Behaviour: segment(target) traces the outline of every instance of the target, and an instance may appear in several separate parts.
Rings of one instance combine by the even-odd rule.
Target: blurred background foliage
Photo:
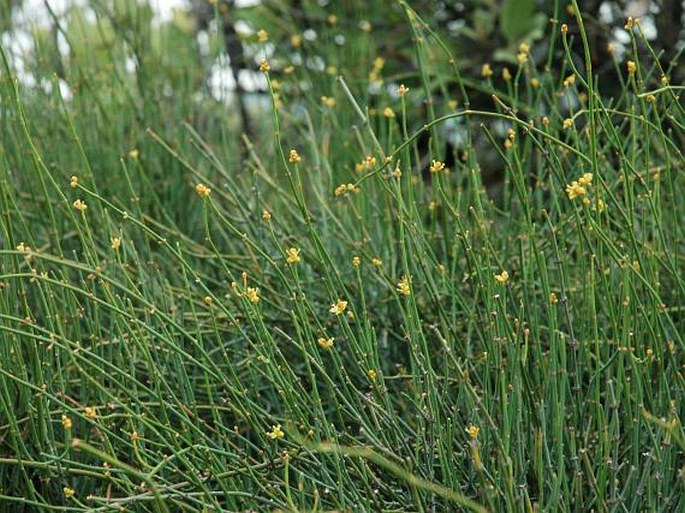
[[[120,101],[127,88],[98,82],[101,67],[117,67],[122,81],[138,78],[140,109],[150,107],[148,94],[174,95],[174,91],[196,91],[215,99],[226,99],[210,82],[218,69],[231,75],[228,88],[236,93],[231,100],[238,102],[246,130],[251,131],[244,107],[245,95],[264,90],[265,83],[250,77],[264,51],[256,35],[261,28],[270,34],[266,53],[278,58],[271,68],[278,74],[292,64],[304,63],[308,70],[330,75],[342,74],[351,82],[367,82],[369,70],[360,68],[359,63],[381,56],[385,61],[384,75],[394,81],[418,82],[413,32],[408,27],[400,2],[345,0],[269,0],[248,2],[196,0],[182,1],[164,21],[155,20],[150,5],[132,0],[105,0],[64,2],[59,12],[50,8],[51,2],[44,2],[50,15],[39,28],[23,26],[11,15],[27,7],[23,0],[0,1],[0,31],[10,37],[13,30],[31,28],[34,44],[30,51],[41,58],[24,60],[35,65],[27,71],[39,82],[55,73],[72,88],[93,87],[102,101]],[[551,24],[558,26],[574,16],[570,3],[559,0],[487,0],[457,1],[415,0],[409,3],[449,47],[464,78],[478,77],[483,63],[492,63],[495,78],[500,78],[503,67],[516,68],[519,43],[531,43],[534,60],[544,62],[554,38],[544,38]],[[590,41],[593,65],[607,96],[620,89],[610,87],[615,72],[611,53],[618,52],[619,62],[630,41],[622,29],[628,16],[640,17],[647,36],[665,70],[676,59],[683,46],[683,2],[679,0],[641,0],[619,1],[591,0],[580,2]],[[571,39],[578,66],[583,67],[582,47],[571,23]],[[558,48],[550,63],[561,72],[563,51]],[[152,80],[157,88],[146,89],[139,86]],[[325,80],[320,80],[322,90],[330,90]],[[31,21],[29,11],[23,22]],[[175,101],[187,100],[175,95]]]
[[[568,22],[571,50],[575,67],[584,73],[583,50],[570,3],[558,0],[411,1],[411,6],[426,23],[409,23],[400,2],[348,0],[193,1],[179,4],[169,15],[159,18],[149,4],[132,0],[94,0],[87,2],[63,2],[57,9],[49,0],[42,3],[48,19],[36,20],[29,1],[1,0],[0,5],[3,48],[20,78],[36,141],[54,141],[56,133],[66,131],[67,118],[57,125],[53,113],[68,106],[70,119],[88,151],[87,161],[101,163],[97,183],[116,197],[129,190],[112,164],[135,149],[141,157],[134,163],[147,171],[133,176],[142,195],[131,199],[137,208],[184,230],[199,223],[192,211],[156,212],[159,204],[188,205],[177,198],[187,193],[190,180],[181,163],[145,133],[149,126],[183,156],[196,151],[198,144],[186,127],[190,126],[218,155],[237,181],[251,180],[240,171],[257,166],[248,149],[257,147],[264,157],[271,151],[270,102],[265,79],[258,71],[260,59],[269,58],[276,100],[289,106],[283,117],[283,129],[294,136],[315,127],[322,134],[320,121],[308,119],[306,104],[321,107],[320,97],[335,97],[346,102],[335,79],[340,75],[384,131],[381,113],[402,82],[412,89],[409,132],[417,131],[427,120],[455,108],[493,108],[492,96],[495,92],[509,104],[525,113],[532,76],[560,84],[571,71],[559,39],[559,25]],[[641,54],[656,69],[666,70],[673,82],[681,82],[683,70],[675,67],[683,47],[683,3],[677,0],[604,1],[592,0],[581,3],[600,93],[609,100],[625,91],[621,72],[629,55]],[[418,145],[417,151],[442,157],[450,165],[459,158],[461,135],[447,124],[447,148],[429,140],[427,132]],[[39,149],[65,179],[84,164],[83,156],[52,146]],[[485,184],[491,186],[501,180],[501,160],[481,133],[473,141],[482,156]],[[434,29],[451,54],[469,92],[468,102],[456,84],[454,69],[438,51],[418,52],[416,42],[428,37]],[[634,46],[623,27],[628,16],[638,16],[655,53]],[[352,126],[358,121],[352,108],[339,108],[332,122],[339,126]],[[530,45],[531,66],[519,67],[517,56],[521,42]],[[331,137],[329,154],[339,156],[350,141]],[[561,108],[572,108],[584,99],[571,95]],[[493,75],[485,81],[482,72],[484,63],[490,65]],[[650,85],[656,86],[660,77],[653,73]],[[348,166],[359,158],[350,151]],[[267,40],[260,40],[259,30],[267,31]],[[521,72],[523,80],[509,78]],[[548,105],[561,99],[546,98]],[[423,82],[421,72],[431,77]]]

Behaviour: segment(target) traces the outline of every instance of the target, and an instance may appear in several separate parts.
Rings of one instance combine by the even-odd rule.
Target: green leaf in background
[[[501,17],[500,23],[502,32],[505,37],[510,44],[514,44],[524,37],[533,28],[534,22],[535,3],[534,0],[506,0],[503,5],[500,13]]]

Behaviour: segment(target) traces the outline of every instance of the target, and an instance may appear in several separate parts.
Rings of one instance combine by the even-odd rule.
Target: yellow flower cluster
[[[207,197],[211,194],[211,189],[203,184],[196,184],[195,189],[196,193],[201,197]]]
[[[628,60],[626,66],[629,75],[634,75],[637,69],[637,66],[635,62],[631,60]]]
[[[317,342],[319,346],[325,349],[329,349],[333,347],[334,343],[334,339],[333,337],[329,338],[320,337]]]
[[[439,172],[445,170],[445,165],[442,161],[432,160],[431,164],[429,169],[430,173],[434,174]]]
[[[355,164],[355,172],[360,173],[367,170],[371,170],[375,168],[376,162],[376,158],[372,156],[368,156],[363,160]]]
[[[498,283],[502,284],[506,284],[509,278],[509,273],[505,270],[503,270],[500,274],[496,274],[495,273],[494,278]]]
[[[259,288],[251,287],[247,287],[245,295],[251,303],[256,304],[260,301],[259,290]]]
[[[353,184],[349,183],[347,184],[342,184],[337,187],[334,191],[335,196],[338,197],[344,195],[349,192],[359,193],[361,189]]]
[[[593,177],[592,173],[585,173],[577,180],[575,180],[566,186],[566,192],[570,200],[580,197],[586,196],[588,188],[590,187],[592,183]],[[584,203],[586,203],[587,198],[584,198]]]
[[[466,430],[466,431],[472,439],[476,439],[479,433],[480,429],[476,426],[472,424]]]
[[[348,302],[341,299],[339,299],[334,303],[333,303],[329,309],[329,312],[335,315],[341,315],[346,309],[348,305]]]
[[[301,249],[292,247],[286,250],[286,262],[291,265],[293,265],[301,261],[300,253]]]
[[[372,69],[369,73],[369,82],[375,82],[379,80],[381,72],[384,66],[385,60],[381,57],[377,57],[374,61]]]
[[[493,71],[490,64],[488,63],[484,63],[481,68],[481,73],[480,73],[483,78],[488,78],[492,76],[493,75]]]
[[[627,21],[624,27],[626,31],[631,31],[634,26],[635,25],[639,25],[640,23],[640,19],[638,18],[628,17]]]
[[[272,425],[272,427],[271,431],[267,432],[266,435],[272,440],[276,440],[284,437],[285,435],[280,424],[276,425]]]
[[[530,44],[526,43],[527,42],[522,42],[519,46],[519,52],[517,55],[517,59],[519,63],[520,64],[524,64],[528,61],[528,57],[530,52]]]
[[[411,294],[410,281],[409,277],[405,276],[404,276],[397,285],[396,289],[398,293],[405,296],[409,296]]]
[[[297,164],[301,162],[301,158],[299,154],[296,149],[291,149],[289,153],[289,162],[295,164]]]
[[[336,101],[334,98],[326,96],[322,96],[321,99],[322,104],[327,107],[332,109],[336,105]]]

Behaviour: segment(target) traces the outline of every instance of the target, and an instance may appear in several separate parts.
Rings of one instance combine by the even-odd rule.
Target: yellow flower
[[[301,160],[301,158],[296,149],[291,149],[289,153],[289,162],[295,164],[299,163]]]
[[[409,88],[404,85],[405,84],[401,84],[398,89],[398,93],[400,96],[404,96],[409,92]]]
[[[138,149],[133,149],[129,152],[129,156],[134,160],[138,160],[139,158],[140,153]]]
[[[248,299],[251,303],[256,304],[260,301],[259,292],[259,288],[249,287],[247,287],[246,291],[246,295]]]
[[[527,62],[528,60],[528,55],[527,53],[519,52],[517,55],[517,59],[519,63],[519,64],[523,64]]]
[[[198,195],[202,197],[207,197],[211,194],[211,189],[203,184],[198,184],[195,186],[195,190]]]
[[[205,296],[203,299],[204,303],[208,305],[209,306],[211,306],[213,302],[213,300],[211,296]]]
[[[636,71],[637,70],[637,66],[635,62],[634,61],[628,60],[626,65],[627,69],[629,75],[633,75]]]
[[[115,250],[115,251],[119,249],[121,245],[121,239],[118,237],[112,237],[111,240],[110,245],[111,249]]]
[[[525,42],[521,42],[518,49],[520,53],[529,54],[530,52],[531,47],[529,43]]]
[[[85,416],[90,419],[95,419],[97,416],[97,412],[95,408],[93,407],[86,407],[85,410]]]
[[[570,118],[565,118],[563,122],[563,129],[568,129],[572,127],[573,125],[573,120]]]
[[[73,203],[74,208],[79,211],[83,212],[84,211],[88,208],[86,203],[80,199],[76,199]]]
[[[271,431],[267,432],[266,434],[270,439],[274,440],[282,438],[286,435],[285,434],[282,429],[280,424],[276,425],[272,425],[272,427]]]
[[[267,60],[265,59],[263,59],[260,63],[259,70],[262,72],[266,73],[270,71],[270,66]]]
[[[334,193],[336,197],[344,195],[347,191],[347,188],[345,184],[340,184],[334,191]]]
[[[409,296],[411,294],[410,283],[410,279],[406,276],[404,276],[397,285],[396,289],[398,293],[405,296]]]
[[[23,242],[20,243],[20,244],[16,246],[16,250],[24,252],[24,251],[29,252],[27,251],[31,251],[31,247]]]
[[[262,214],[262,218],[264,221],[268,221],[270,220],[272,216],[270,212],[267,210],[263,210]]]
[[[74,496],[75,492],[74,489],[71,488],[67,486],[66,485],[63,489],[63,493],[66,498],[70,498]]]
[[[376,370],[371,369],[367,371],[367,373],[368,377],[373,381],[375,381],[378,375]]]
[[[566,35],[568,31],[568,25],[565,23],[563,23],[560,28],[561,33],[562,35]]]
[[[482,66],[480,75],[485,78],[492,77],[493,73],[491,66],[489,63],[484,63]]]
[[[585,173],[578,179],[578,183],[582,186],[587,187],[591,185],[593,178],[593,174],[588,172],[589,173]]]
[[[329,349],[333,347],[334,343],[334,337],[328,338],[320,337],[317,342],[319,346],[325,349]]]
[[[334,98],[326,96],[321,96],[321,101],[326,107],[331,108],[335,107],[336,103],[336,101]]]
[[[624,27],[626,31],[627,30],[631,30],[633,28],[634,24],[634,19],[631,17],[629,17]]]
[[[337,303],[332,304],[330,308],[329,307],[329,312],[336,315],[340,315],[346,310],[348,303],[349,302],[339,299],[335,302]]]
[[[371,261],[372,265],[373,265],[376,267],[380,267],[382,266],[382,262],[380,258],[376,257],[374,257]]]
[[[506,67],[504,67],[502,71],[502,76],[503,80],[508,81],[506,82],[511,81],[512,77],[510,70]]]
[[[352,260],[352,263],[354,267],[359,267],[361,263],[361,260],[359,256],[354,256]]]
[[[500,274],[496,274],[495,273],[494,278],[498,283],[502,284],[506,284],[509,278],[509,273],[505,270],[503,270]]]
[[[385,117],[390,119],[395,117],[395,114],[392,108],[388,106],[389,107],[385,107],[383,114]]]
[[[466,431],[472,439],[473,439],[477,438],[480,429],[476,426],[472,424],[466,430]]]
[[[61,422],[61,423],[65,430],[66,429],[71,429],[72,427],[72,422],[70,418],[66,415],[62,415]]]
[[[72,188],[76,188],[78,185],[78,177],[76,176],[71,176],[70,181],[70,185]]]
[[[586,188],[580,185],[578,181],[573,181],[566,186],[566,192],[570,200],[580,197],[584,196],[587,192]]]
[[[435,160],[432,160],[432,161],[430,168],[429,167],[430,173],[436,173],[445,169],[445,165],[443,162]]]
[[[338,17],[336,15],[332,14],[328,16],[326,20],[327,24],[331,26],[337,25],[338,21]]]
[[[257,33],[257,36],[258,42],[263,43],[268,41],[268,33],[264,29],[260,29]]]
[[[538,78],[534,77],[532,79],[531,77],[530,83],[531,87],[536,88],[537,88],[540,86],[540,82]]]
[[[556,304],[560,301],[559,300],[555,292],[551,292],[549,296],[549,300],[550,304]]]
[[[291,45],[296,48],[300,47],[302,43],[302,36],[298,34],[292,34],[290,38]]]
[[[509,128],[507,131],[507,135],[509,140],[513,141],[515,139],[516,131],[513,129]]]
[[[301,261],[301,257],[299,256],[300,252],[299,248],[290,247],[286,252],[286,262],[291,265],[293,265]]]

